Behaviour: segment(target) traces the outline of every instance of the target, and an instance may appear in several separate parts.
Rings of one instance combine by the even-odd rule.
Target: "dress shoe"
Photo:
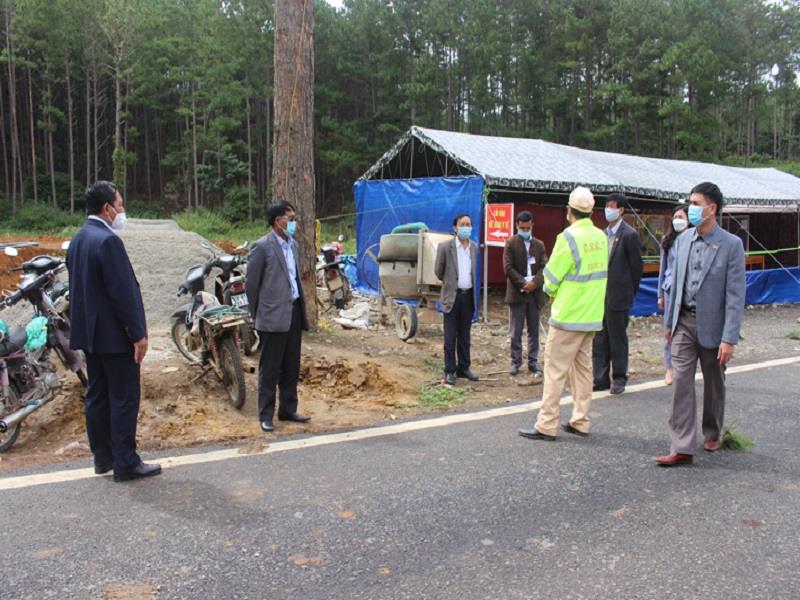
[[[555,436],[551,436],[540,432],[534,428],[530,429],[521,429],[518,431],[519,435],[526,438],[535,440],[550,441],[555,441]]]
[[[610,385],[608,384],[602,384],[597,383],[593,384],[593,391],[604,391],[609,389]]]
[[[615,383],[611,385],[609,393],[613,395],[619,395],[625,392],[625,385],[617,384]]]
[[[294,422],[303,423],[307,422],[311,420],[311,418],[307,416],[301,415],[297,413],[286,415],[278,415],[278,419],[282,421],[290,421]]]
[[[512,365],[509,370],[509,374],[512,376],[515,376],[519,374],[520,368],[518,365]]]
[[[269,433],[274,431],[274,427],[273,422],[269,420],[264,420],[266,421],[261,421],[260,425],[262,432]]]
[[[120,482],[144,478],[154,476],[161,473],[162,469],[160,464],[147,464],[141,461],[135,468],[129,471],[118,473],[115,471],[113,478],[115,482]]]
[[[479,377],[473,372],[469,369],[467,369],[462,371],[458,371],[457,376],[463,378],[465,378],[471,381],[478,381]]]
[[[653,459],[658,466],[668,467],[686,465],[691,465],[693,462],[693,456],[689,454],[675,453],[670,453],[672,454],[655,457]]]
[[[564,423],[561,427],[563,431],[569,433],[583,437],[588,437],[590,433],[578,430],[568,423]]]
[[[543,371],[541,367],[537,364],[533,364],[535,365],[529,365],[528,369],[532,374],[536,375],[543,376]]]
[[[705,451],[710,452],[715,452],[721,449],[721,445],[719,440],[715,440],[710,438],[705,438],[703,447]]]
[[[444,379],[444,383],[447,385],[451,385],[452,386],[456,384],[456,380],[455,373],[445,373]]]
[[[100,475],[107,473],[113,469],[113,465],[111,464],[94,463],[94,470],[95,474]]]
[[[664,381],[667,386],[671,386],[673,382],[673,369],[669,369],[665,371],[665,376]]]

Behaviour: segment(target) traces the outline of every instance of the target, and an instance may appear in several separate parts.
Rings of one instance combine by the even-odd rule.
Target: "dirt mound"
[[[327,388],[343,397],[351,398],[366,393],[384,396],[394,393],[398,388],[397,384],[385,378],[381,368],[376,364],[368,361],[360,363],[354,367],[349,366],[344,359],[338,358],[331,362],[320,356],[313,363],[302,366],[300,380],[306,386],[312,388]]]

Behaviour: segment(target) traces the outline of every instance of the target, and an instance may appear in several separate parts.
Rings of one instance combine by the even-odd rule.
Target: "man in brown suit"
[[[517,234],[510,237],[505,246],[503,256],[504,271],[507,278],[507,284],[505,300],[509,307],[509,330],[511,338],[511,366],[509,371],[510,375],[518,375],[522,362],[522,335],[526,322],[528,333],[528,370],[537,377],[542,377],[542,370],[538,362],[539,344],[539,312],[544,303],[542,270],[547,261],[547,257],[544,244],[532,235],[533,220],[531,212],[523,211],[517,215],[516,222]]]

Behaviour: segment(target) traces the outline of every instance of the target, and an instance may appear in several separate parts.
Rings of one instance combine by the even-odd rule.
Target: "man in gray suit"
[[[688,218],[695,227],[679,236],[675,242],[676,251],[669,314],[665,316],[666,336],[672,342],[673,380],[673,403],[669,423],[671,439],[671,454],[654,458],[657,464],[664,467],[692,464],[697,442],[697,416],[694,378],[698,359],[701,366],[704,390],[702,427],[705,451],[712,452],[719,450],[723,423],[725,399],[724,371],[738,341],[745,301],[745,258],[741,240],[723,229],[716,221],[724,203],[722,193],[714,183],[704,182],[692,188]]]
[[[246,279],[246,293],[251,313],[261,340],[261,355],[259,365],[259,418],[262,432],[274,432],[273,419],[277,386],[280,390],[278,420],[306,422],[311,418],[297,413],[298,402],[297,391],[300,367],[302,330],[309,330],[305,310],[304,299],[300,278],[300,263],[297,243],[292,238],[296,230],[295,211],[289,202],[277,201],[268,208],[266,219],[273,230],[255,243],[249,255]]]
[[[456,235],[454,239],[442,243],[438,246],[434,269],[437,277],[443,282],[440,300],[444,314],[444,337],[445,384],[454,385],[456,376],[466,378],[472,381],[477,381],[479,377],[470,370],[470,336],[472,320],[476,303],[475,298],[478,289],[477,280],[477,244],[469,238],[472,234],[471,219],[468,214],[460,214],[454,220],[453,225]],[[456,363],[456,349],[459,355]]]

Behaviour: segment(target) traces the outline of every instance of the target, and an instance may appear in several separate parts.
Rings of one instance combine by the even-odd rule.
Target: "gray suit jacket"
[[[250,311],[258,331],[280,333],[289,331],[291,324],[293,304],[291,286],[287,264],[276,233],[271,232],[255,242],[249,254],[246,275],[246,290]],[[302,329],[308,330],[302,286],[300,280],[300,262],[297,244],[293,239],[291,243],[297,269],[297,283],[300,294]]]
[[[458,287],[458,262],[456,244],[460,243],[455,236],[452,240],[444,242],[438,245],[435,266],[435,274],[443,282],[440,300],[444,312],[448,313],[452,310],[455,300]],[[472,263],[473,297],[477,296],[478,291],[477,278],[477,267],[478,247],[474,241],[470,240],[471,259]]]
[[[698,341],[702,347],[710,349],[718,347],[721,342],[737,345],[744,310],[745,296],[745,260],[743,246],[740,239],[717,225],[710,235],[711,248],[706,255],[696,299]],[[680,235],[675,242],[675,261],[673,269],[673,284],[671,288],[669,314],[665,320],[666,327],[674,334],[681,308],[689,263],[691,245],[696,236],[696,229],[692,228]]]

